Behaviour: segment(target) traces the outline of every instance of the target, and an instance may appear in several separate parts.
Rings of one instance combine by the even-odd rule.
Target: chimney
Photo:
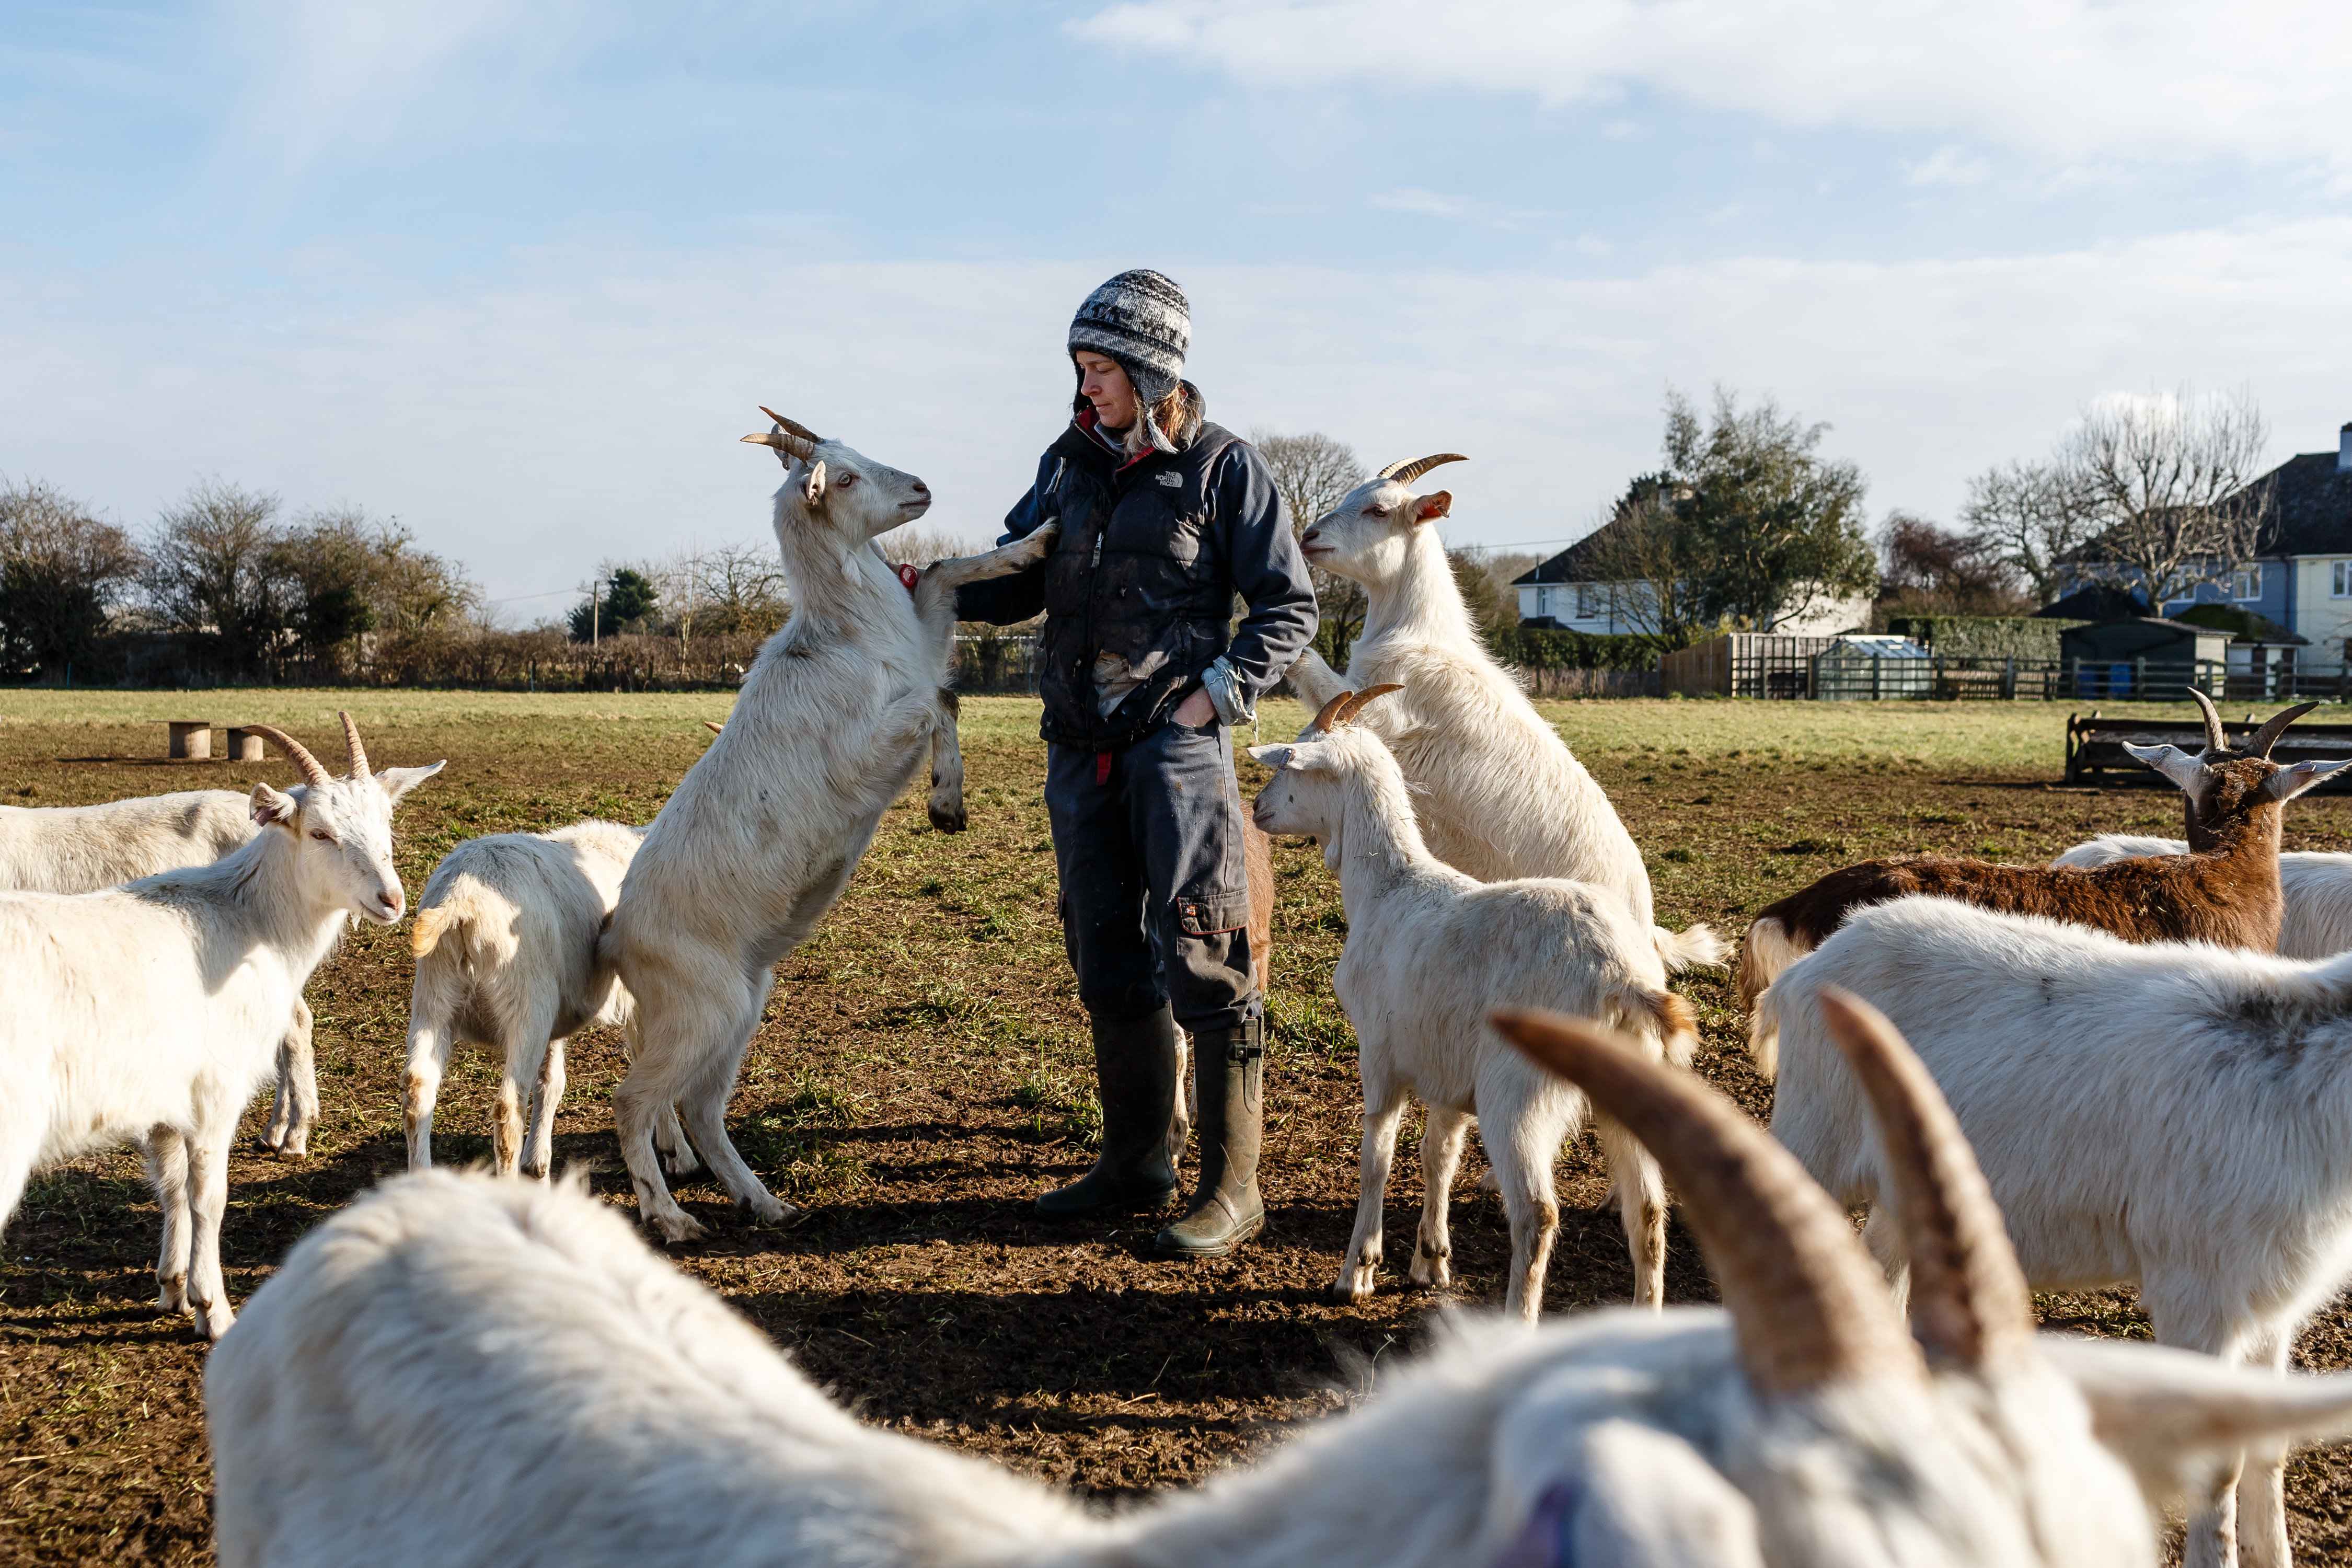
[[[2338,474],[2352,472],[2352,422],[2347,422],[2339,430],[2339,449],[2337,469]]]

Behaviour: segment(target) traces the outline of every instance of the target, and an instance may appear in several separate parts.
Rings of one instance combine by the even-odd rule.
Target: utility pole
[[[592,579],[592,649],[597,647],[600,639],[599,613],[599,598],[600,584]]]

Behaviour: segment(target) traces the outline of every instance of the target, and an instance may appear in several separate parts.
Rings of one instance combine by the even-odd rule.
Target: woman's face
[[[1079,350],[1074,356],[1082,375],[1080,392],[1092,403],[1101,426],[1112,431],[1126,430],[1138,417],[1138,401],[1129,375],[1115,361],[1097,353]]]

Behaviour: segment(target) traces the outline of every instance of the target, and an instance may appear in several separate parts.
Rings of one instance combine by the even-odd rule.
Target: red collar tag
[[[898,563],[896,567],[897,575],[904,587],[911,594],[916,591],[921,574],[919,568],[911,563]]]

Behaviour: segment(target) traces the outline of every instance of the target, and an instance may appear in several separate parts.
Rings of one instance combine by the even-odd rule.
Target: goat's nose
[[[912,482],[911,489],[916,495],[926,495],[929,494],[929,489],[926,483],[918,479]]]
[[[380,904],[388,911],[398,912],[403,905],[403,895],[397,890],[379,890],[377,898]]]

